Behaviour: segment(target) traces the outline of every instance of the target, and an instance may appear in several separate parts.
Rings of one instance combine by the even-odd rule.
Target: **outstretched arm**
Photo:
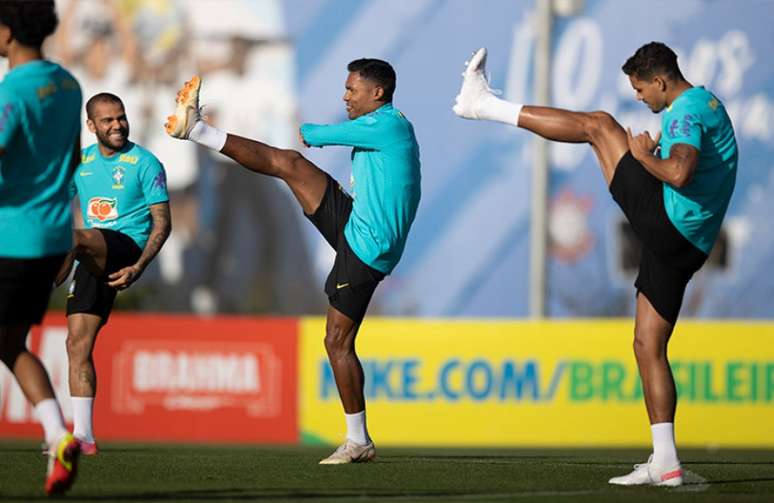
[[[308,146],[320,147],[334,145],[356,147],[376,150],[383,146],[386,135],[384,122],[370,116],[362,116],[353,120],[338,124],[325,125],[309,124],[303,124],[300,129],[301,141]]]
[[[140,277],[147,266],[158,253],[167,239],[171,231],[171,219],[169,206],[168,202],[154,204],[149,207],[153,223],[153,226],[149,238],[141,255],[137,262],[130,266],[125,267],[109,275],[110,282],[107,282],[109,286],[119,289],[125,289]]]
[[[670,156],[666,159],[662,159],[654,154],[660,138],[660,132],[654,140],[647,131],[633,137],[631,130],[627,128],[627,138],[630,150],[634,158],[638,160],[645,168],[649,172],[658,179],[678,188],[686,186],[692,179],[698,162],[699,150],[687,143],[675,143],[670,150]]]

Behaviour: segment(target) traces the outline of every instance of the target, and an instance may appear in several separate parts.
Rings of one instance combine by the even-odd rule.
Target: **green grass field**
[[[318,466],[317,461],[331,450],[327,448],[313,447],[189,446],[191,445],[104,444],[100,456],[83,459],[76,485],[65,498],[69,501],[287,501],[300,502],[323,501],[567,501],[609,502],[666,501],[774,501],[774,452],[733,450],[682,450],[683,469],[687,470],[687,485],[673,489],[640,487],[634,488],[611,487],[606,483],[609,477],[623,473],[648,454],[643,450],[416,449],[379,449],[377,461],[370,464],[342,466]],[[0,442],[0,499],[7,501],[33,501],[46,499],[42,490],[45,460],[34,442]]]

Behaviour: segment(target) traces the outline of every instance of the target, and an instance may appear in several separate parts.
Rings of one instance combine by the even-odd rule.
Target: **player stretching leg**
[[[53,281],[71,244],[71,223],[69,207],[68,184],[79,153],[81,91],[77,81],[63,68],[42,58],[41,46],[45,38],[56,29],[57,19],[53,1],[19,1],[0,1],[0,56],[8,58],[9,70],[0,84],[0,358],[13,374],[26,397],[33,406],[44,430],[49,459],[45,490],[47,494],[63,493],[71,486],[76,474],[79,451],[79,444],[67,430],[46,370],[36,356],[28,350],[25,343],[31,325],[40,323],[47,308]]]
[[[67,264],[58,281],[65,279],[74,258],[79,262],[70,285],[67,301],[69,382],[73,410],[74,434],[80,443],[83,455],[95,455],[98,451],[93,432],[92,417],[97,382],[92,353],[100,329],[106,324],[118,290],[125,289],[138,279],[147,266],[158,253],[172,230],[164,167],[153,154],[129,140],[129,125],[122,101],[114,94],[100,93],[90,98],[86,105],[88,129],[96,136],[98,142],[82,150],[80,166],[75,171],[71,191],[78,194],[84,223],[87,228],[74,230],[74,248],[68,256]]]
[[[348,195],[335,180],[296,151],[278,149],[262,143],[222,132],[200,120],[198,104],[199,80],[196,76],[178,93],[176,114],[168,118],[167,131],[173,137],[192,140],[226,155],[251,171],[282,179],[290,188],[306,215],[336,252],[335,262],[324,287],[330,304],[327,314],[325,345],[345,413],[347,432],[346,442],[320,464],[340,464],[369,461],[375,457],[375,449],[366,427],[363,371],[355,350],[355,338],[377,284],[398,264],[420,200],[420,173],[419,150],[411,123],[392,104],[396,73],[387,62],[374,59],[359,59],[349,64],[343,99],[350,120],[341,124],[325,125],[303,124],[300,129],[301,141],[307,146],[319,147],[333,145],[352,147],[352,171],[355,196]]]
[[[682,484],[682,473],[676,451],[673,426],[676,407],[676,388],[667,357],[667,345],[677,319],[687,282],[705,261],[716,239],[734,188],[737,162],[737,147],[732,126],[724,107],[715,96],[701,87],[694,87],[681,75],[675,53],[664,44],[653,42],[641,47],[622,67],[639,99],[655,113],[664,112],[661,131],[654,140],[647,131],[634,137],[605,112],[587,113],[509,103],[492,96],[484,73],[486,49],[477,51],[465,69],[462,87],[453,110],[460,118],[498,121],[528,130],[550,140],[574,143],[589,143],[596,155],[613,198],[620,206],[643,245],[639,273],[635,283],[637,294],[634,336],[634,350],[643,386],[645,402],[652,430],[653,452],[647,463],[635,465],[633,473],[610,479],[610,484],[678,486]]]

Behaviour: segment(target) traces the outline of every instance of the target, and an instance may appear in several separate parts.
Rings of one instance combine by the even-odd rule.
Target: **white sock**
[[[74,424],[73,435],[79,439],[90,443],[94,443],[93,427],[92,422],[94,397],[71,397]]]
[[[670,422],[668,423],[659,423],[651,425],[653,444],[653,462],[660,466],[668,468],[675,466],[679,463],[676,451],[674,436],[674,424]]]
[[[219,152],[223,149],[227,139],[227,133],[200,120],[194,126],[189,134],[190,139],[204,146]]]
[[[42,400],[35,405],[34,409],[43,428],[46,442],[52,448],[61,435],[67,433],[67,431],[59,404],[54,398]]]
[[[366,417],[365,410],[352,414],[345,414],[345,416],[347,427],[347,439],[351,440],[356,443],[362,445],[368,444],[371,440],[368,434],[366,424]]]
[[[479,103],[478,114],[480,119],[502,122],[509,125],[518,126],[519,115],[523,106],[522,104],[509,102],[496,97],[491,94]]]

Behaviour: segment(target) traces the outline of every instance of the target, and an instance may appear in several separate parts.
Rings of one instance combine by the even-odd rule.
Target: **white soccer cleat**
[[[653,455],[651,455],[646,463],[634,465],[634,470],[629,474],[622,476],[614,477],[609,480],[610,484],[627,486],[640,485],[649,485],[674,487],[682,485],[682,471],[679,464],[670,468],[664,468],[653,463]]]
[[[369,462],[375,459],[375,447],[372,441],[364,445],[355,443],[351,440],[347,439],[345,443],[340,446],[328,457],[320,461],[319,464],[324,465],[332,465]]]
[[[466,68],[462,74],[463,78],[463,82],[459,93],[455,99],[455,104],[453,108],[454,113],[460,117],[468,119],[480,119],[480,105],[483,101],[492,96],[492,91],[489,86],[485,71],[487,52],[486,48],[480,48],[474,53],[469,62],[466,62]]]
[[[167,121],[164,126],[167,133],[174,138],[183,139],[188,139],[191,131],[196,123],[201,120],[199,104],[199,93],[201,85],[201,80],[199,76],[193,76],[190,80],[186,82],[178,92],[176,98],[176,107],[174,115],[168,116]]]

